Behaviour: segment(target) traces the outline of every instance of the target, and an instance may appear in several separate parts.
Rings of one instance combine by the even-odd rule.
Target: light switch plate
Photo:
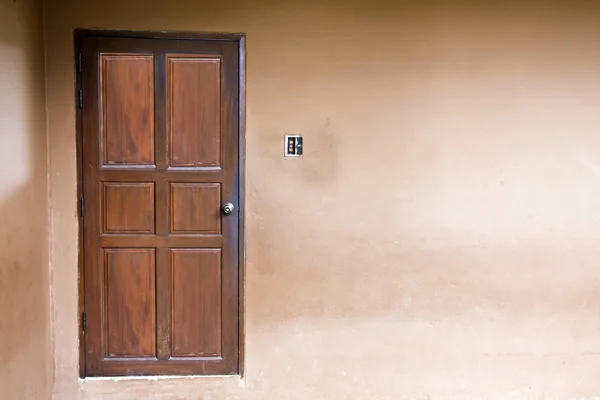
[[[303,140],[302,136],[298,135],[285,135],[285,143],[284,141],[285,148],[284,153],[286,157],[297,157],[303,155]]]

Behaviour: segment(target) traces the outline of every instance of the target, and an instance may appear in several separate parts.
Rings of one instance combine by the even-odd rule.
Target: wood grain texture
[[[151,31],[117,30],[103,29],[99,30],[93,29],[79,28],[74,31],[77,38],[93,37],[96,38],[115,38],[119,39],[130,38],[176,40],[174,41],[187,40],[192,40],[200,42],[209,40],[212,41],[222,41],[238,43],[245,38],[245,33],[211,32],[170,31],[159,30]]]
[[[107,356],[147,357],[155,355],[155,342],[154,337],[155,325],[155,249],[105,249],[105,266],[106,330],[106,340]]]
[[[172,307],[172,355],[176,357],[221,356],[221,249],[173,249],[171,253],[171,263],[173,292]]]
[[[148,183],[104,182],[104,232],[114,234],[123,233],[154,234],[155,221],[154,183]]]
[[[150,55],[102,55],[102,92],[104,161],[104,165],[150,165],[154,163],[154,57]]]
[[[239,203],[239,58],[239,42],[223,40],[192,40],[120,38],[103,33],[98,36],[85,36],[81,43],[83,67],[80,80],[84,95],[84,104],[81,112],[82,186],[86,211],[83,220],[83,246],[85,311],[87,315],[87,329],[85,333],[85,376],[208,374],[236,374],[239,370],[239,284],[239,209],[226,216],[220,212],[221,202]],[[102,56],[135,58],[137,52],[140,57],[152,56],[153,119],[154,133],[152,166],[136,161],[106,164],[104,142],[104,97]],[[168,58],[174,54],[183,59],[208,59],[212,69],[217,58],[220,70],[212,81],[203,78],[210,75],[200,67],[201,76],[195,78],[193,73],[181,75],[216,88],[218,78],[219,97],[195,94],[197,100],[217,102],[202,106],[219,112],[211,117],[218,125],[217,137],[198,136],[194,130],[185,128],[181,141],[213,149],[211,153],[202,153],[189,165],[172,166],[171,153]],[[120,260],[121,252],[150,249],[153,253],[153,295],[138,279],[145,280],[148,260],[138,256]],[[126,306],[130,301],[140,317],[134,330],[127,327]],[[142,308],[151,303],[155,317],[150,327],[142,324],[148,313]],[[108,267],[105,250],[114,252],[119,265],[127,268]],[[190,304],[198,310],[191,318],[183,317],[185,310],[183,304]],[[199,120],[193,108],[181,120]],[[135,146],[146,143],[144,138],[132,137]],[[192,255],[181,253],[179,258],[172,255],[184,249]],[[134,339],[129,336],[128,331],[135,332]],[[114,112],[110,118],[120,118]],[[110,330],[112,343],[108,342]],[[154,215],[149,214],[153,205]]]
[[[221,100],[221,59],[217,57],[184,57],[167,56],[167,62],[169,109],[170,145],[170,165],[178,167],[215,167],[220,165],[221,159]]]
[[[217,234],[221,233],[221,185],[218,183],[171,183],[171,233],[201,234]]]

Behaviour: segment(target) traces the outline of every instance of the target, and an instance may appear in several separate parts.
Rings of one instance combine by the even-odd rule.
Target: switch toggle
[[[295,156],[299,156],[303,154],[303,138],[299,135],[285,135],[285,157]]]

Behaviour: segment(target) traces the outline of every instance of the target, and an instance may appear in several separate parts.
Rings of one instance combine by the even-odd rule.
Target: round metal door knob
[[[222,207],[222,212],[227,215],[232,213],[234,210],[234,205],[231,203],[225,203]]]

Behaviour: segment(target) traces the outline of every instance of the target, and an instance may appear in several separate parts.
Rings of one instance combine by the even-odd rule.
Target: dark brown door
[[[239,120],[239,43],[235,40],[178,40],[167,38],[131,38],[84,35],[80,38],[81,68],[79,81],[81,86],[80,121],[83,198],[83,255],[85,314],[85,376],[180,374],[235,374],[238,370],[238,306],[239,170],[238,166]],[[234,209],[228,214],[222,210],[223,203],[232,203]]]

